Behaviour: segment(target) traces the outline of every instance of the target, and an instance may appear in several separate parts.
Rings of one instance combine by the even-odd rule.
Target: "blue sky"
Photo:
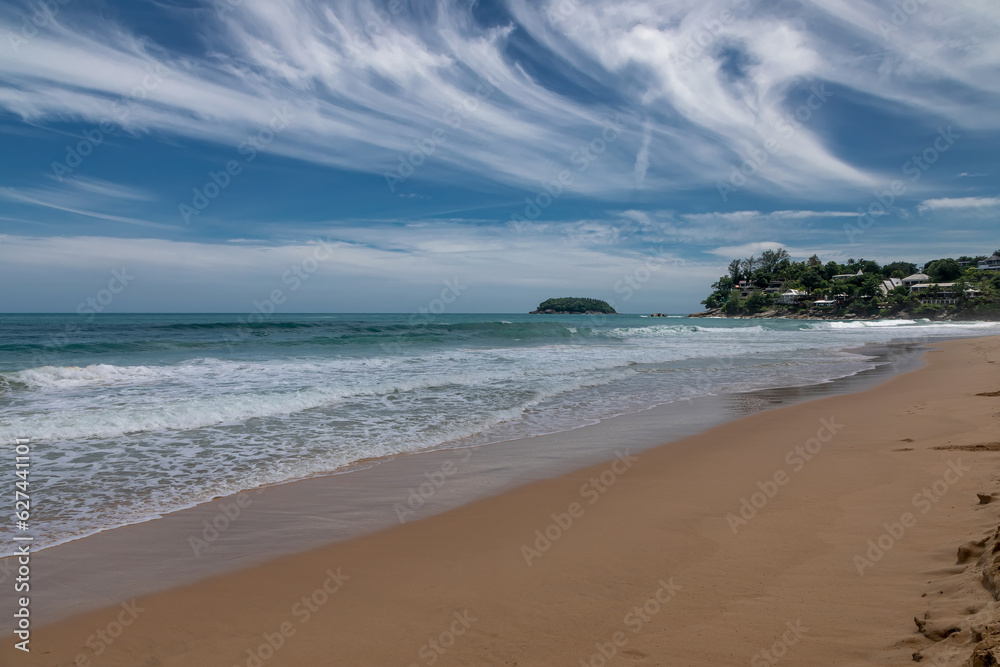
[[[451,312],[524,312],[549,296],[605,297],[624,312],[693,311],[731,258],[782,245],[796,257],[924,261],[944,255],[987,254],[1000,247],[998,156],[1000,149],[1000,4],[974,1],[754,0],[493,0],[489,2],[265,0],[35,0],[0,2],[0,248],[1,312],[70,311],[107,286],[115,270],[136,276],[105,307],[108,312],[244,312],[279,289],[278,311],[416,312],[437,297],[448,280],[464,285]]]

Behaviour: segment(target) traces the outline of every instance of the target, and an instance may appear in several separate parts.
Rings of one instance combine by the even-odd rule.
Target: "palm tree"
[[[730,262],[728,269],[729,273],[732,279],[734,284],[738,284],[740,279],[741,269],[741,263],[739,259],[735,259]]]

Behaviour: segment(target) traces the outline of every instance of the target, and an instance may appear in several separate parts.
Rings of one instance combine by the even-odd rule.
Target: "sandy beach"
[[[927,366],[867,390],[755,414],[640,454],[622,448],[616,459],[553,479],[542,480],[428,518],[89,612],[33,630],[30,655],[13,649],[13,637],[0,648],[0,665],[256,666],[267,665],[821,665],[988,664],[998,622],[994,557],[1000,493],[998,418],[1000,414],[1000,337],[941,343],[927,354]],[[127,568],[108,553],[106,568]]]

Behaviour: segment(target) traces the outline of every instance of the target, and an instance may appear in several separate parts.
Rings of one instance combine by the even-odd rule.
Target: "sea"
[[[358,314],[273,315],[252,326],[234,314],[5,315],[0,315],[0,442],[30,439],[32,524],[36,550],[121,526],[146,521],[223,495],[314,476],[349,473],[355,466],[413,452],[488,444],[571,430],[612,417],[699,396],[826,383],[872,369],[878,360],[856,348],[866,345],[1000,334],[1000,322],[937,323],[925,320],[841,321],[694,319],[682,316],[470,314],[460,315]],[[13,532],[13,518],[0,526],[0,534]],[[13,446],[4,467],[13,470]]]

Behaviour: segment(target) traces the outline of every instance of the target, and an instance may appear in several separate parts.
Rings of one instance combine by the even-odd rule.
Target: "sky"
[[[1000,246],[997,218],[1000,208],[1000,5],[992,0],[481,0],[0,0],[0,312],[73,312],[99,294],[101,312],[416,312],[446,302],[446,312],[526,312],[548,297],[582,296],[606,299],[623,313],[693,312],[732,259],[783,246],[795,259],[909,261],[991,253]]]

